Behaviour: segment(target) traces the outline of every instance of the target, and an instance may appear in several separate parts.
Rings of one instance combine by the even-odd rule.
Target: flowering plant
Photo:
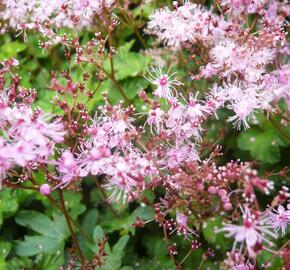
[[[229,1],[215,1],[208,3],[152,1],[68,0],[49,1],[3,0],[0,4],[1,23],[0,80],[0,135],[1,233],[0,244],[3,250],[0,261],[5,269],[263,269],[289,269],[289,236],[290,210],[289,171],[286,160],[290,139],[289,131],[290,79],[288,34],[290,5],[275,0]]]

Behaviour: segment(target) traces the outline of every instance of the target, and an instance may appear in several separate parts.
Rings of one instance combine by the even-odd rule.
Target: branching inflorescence
[[[286,61],[289,50],[286,40],[286,18],[289,13],[289,4],[273,1],[221,1],[218,11],[187,1],[181,6],[174,0],[172,11],[167,7],[152,12],[145,33],[154,35],[172,52],[185,51],[199,60],[198,70],[189,75],[193,81],[206,80],[209,88],[203,93],[190,88],[178,78],[178,74],[162,67],[151,67],[144,76],[152,85],[152,95],[144,90],[139,91],[139,98],[146,105],[147,111],[138,115],[135,107],[127,101],[112,106],[107,95],[103,93],[103,103],[93,112],[89,111],[86,101],[80,101],[79,96],[85,96],[88,101],[94,99],[94,92],[87,90],[83,82],[75,82],[67,71],[61,74],[62,83],[57,75],[53,74],[49,88],[55,92],[54,104],[62,111],[61,116],[45,113],[38,107],[33,106],[36,90],[22,87],[18,76],[12,75],[19,64],[15,58],[1,62],[0,79],[0,123],[1,127],[0,148],[0,173],[1,183],[8,186],[32,180],[34,171],[44,170],[47,182],[38,187],[41,194],[48,196],[56,189],[78,189],[83,178],[92,176],[104,178],[103,186],[109,195],[108,199],[110,203],[124,204],[136,200],[147,201],[143,191],[161,188],[165,191],[164,195],[151,205],[155,211],[155,220],[162,228],[166,239],[176,233],[184,236],[185,241],[192,240],[192,251],[200,247],[199,238],[205,220],[216,215],[221,215],[225,222],[214,232],[234,239],[233,247],[224,262],[231,269],[253,269],[257,254],[264,249],[271,250],[279,232],[284,236],[290,220],[289,195],[286,185],[265,211],[260,208],[257,194],[269,195],[274,192],[274,182],[259,176],[254,163],[231,160],[221,165],[219,159],[222,155],[222,147],[212,144],[207,148],[207,122],[220,121],[218,117],[221,110],[229,108],[230,114],[225,121],[233,124],[233,129],[247,129],[257,121],[257,114],[262,112],[267,116],[280,112],[279,101],[289,106],[290,75],[289,66]],[[107,76],[118,89],[123,97],[127,97],[115,76],[113,58],[114,50],[110,44],[106,54],[106,45],[117,22],[112,20],[108,39],[98,32],[92,40],[84,44],[68,35],[57,35],[57,29],[64,27],[81,29],[88,28],[93,24],[95,14],[106,17],[114,8],[114,1],[5,1],[1,13],[8,27],[13,27],[18,31],[37,30],[42,37],[41,48],[46,49],[58,43],[66,48],[66,58],[79,65],[88,64],[97,67],[100,84],[103,76]],[[169,253],[177,265],[175,246],[169,246]],[[110,58],[111,67],[110,71],[103,67],[106,57]],[[252,21],[247,18],[252,13]]]

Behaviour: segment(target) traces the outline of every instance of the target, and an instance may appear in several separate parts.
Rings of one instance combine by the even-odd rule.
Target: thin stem
[[[96,185],[99,190],[101,194],[102,199],[109,208],[114,216],[118,218],[119,218],[119,216],[117,212],[115,210],[110,203],[111,202],[108,202],[106,194],[102,186],[99,182],[97,178],[95,178]]]
[[[80,226],[68,213],[68,216],[70,220],[79,231],[87,240],[88,241],[92,243],[94,243],[93,239],[91,239],[91,238]],[[52,204],[62,212],[63,212],[63,208],[55,201],[51,195],[48,195],[46,196]]]
[[[15,189],[19,189],[32,190],[38,190],[37,188],[33,187],[28,187],[15,184],[7,182],[5,182],[4,185],[5,186],[9,188]]]
[[[146,43],[142,36],[141,35],[138,28],[135,24],[135,19],[133,18],[131,18],[131,14],[125,12],[127,11],[122,9],[120,10],[123,15],[126,22],[127,26],[131,27],[133,31],[136,35],[142,45],[145,50],[146,48]]]
[[[84,256],[82,252],[78,243],[78,241],[74,232],[72,228],[72,227],[69,216],[66,209],[64,198],[62,190],[61,191],[59,188],[58,193],[60,200],[63,211],[68,227],[71,234],[72,238],[75,248],[77,251],[79,255],[80,260],[83,266],[86,264],[86,261]]]
[[[53,205],[57,208],[65,215],[66,215],[75,226],[83,235],[89,242],[94,243],[93,239],[84,231],[82,229],[78,223],[67,213],[66,208],[64,208],[57,203],[53,198],[51,195],[46,195],[46,196]],[[37,182],[32,178],[29,180],[36,186],[38,186]],[[38,188],[30,188],[22,187],[28,189],[38,190]],[[19,188],[21,188],[20,186]]]
[[[192,249],[189,250],[189,251],[181,261],[180,264],[181,266],[185,260],[189,257],[192,252]]]
[[[167,232],[165,227],[163,224],[163,229],[164,239],[166,243],[167,247],[169,247],[169,242]],[[170,257],[172,261],[173,261],[176,266],[178,265],[178,264],[175,259],[173,255],[169,252]]]
[[[128,103],[132,103],[131,102],[126,95],[123,89],[117,80],[113,77],[111,73],[107,72],[104,68],[96,63],[97,67],[107,75],[111,80],[115,86],[116,86],[120,93],[123,97]]]
[[[251,25],[249,30],[248,31],[248,32],[244,38],[242,42],[244,44],[248,39],[256,24],[258,19],[258,16],[256,15]]]

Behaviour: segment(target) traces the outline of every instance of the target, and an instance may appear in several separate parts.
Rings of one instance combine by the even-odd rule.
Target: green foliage
[[[132,41],[125,44],[118,49],[117,53],[113,56],[114,68],[115,77],[117,80],[121,80],[125,79],[129,77],[134,77],[138,75],[141,75],[146,69],[150,63],[151,59],[150,56],[141,54],[142,53],[131,52],[130,50],[132,47],[134,43],[133,39]],[[112,72],[111,69],[110,61],[111,60],[107,59],[104,65],[105,70],[110,73]]]
[[[17,210],[19,205],[16,195],[15,197],[15,192],[13,195],[13,191],[8,189],[7,189],[0,191],[0,226],[2,223],[4,218],[5,218],[12,216]]]
[[[248,130],[241,133],[238,137],[238,146],[243,150],[247,150],[251,153],[252,158],[266,163],[277,163],[280,159],[280,147],[285,147],[289,144],[285,138],[280,134],[270,122],[261,119],[258,127],[253,127]]]
[[[268,265],[267,268],[268,270],[272,270],[281,269],[283,268],[283,263],[282,259],[276,256],[272,256],[274,255],[268,251],[264,250],[259,255],[257,259],[259,267],[263,268],[263,265]],[[270,265],[269,263],[270,261]]]
[[[154,213],[153,209],[148,206],[142,207],[141,206],[136,209],[130,214],[127,212],[123,212],[121,216],[120,217],[116,217],[106,218],[103,222],[102,224],[107,233],[113,232],[117,230],[120,230],[127,233],[129,232],[133,234],[135,233],[135,228],[133,225],[136,220],[137,217],[145,221],[150,220],[154,218]]]
[[[222,250],[220,251],[225,252],[227,250],[230,245],[230,244],[229,240],[224,237],[223,233],[217,233],[214,231],[218,228],[222,227],[221,221],[222,223],[222,221],[221,217],[217,217],[215,218],[211,218],[205,221],[202,228],[203,235],[207,242],[211,245],[217,250]]]
[[[25,236],[24,241],[17,241],[15,248],[16,254],[20,256],[31,256],[36,255],[42,253],[47,253],[51,254],[58,253],[62,253],[65,243],[65,239],[69,236],[69,232],[66,224],[65,217],[62,215],[55,216],[53,220],[50,219],[46,216],[38,212],[30,210],[23,210],[18,213],[15,218],[15,221],[20,225],[29,228],[40,235]]]
[[[13,58],[17,56],[17,54],[25,50],[26,48],[26,44],[22,43],[18,41],[13,41],[15,42],[11,42],[3,44],[0,48],[0,61],[7,60],[11,58]]]

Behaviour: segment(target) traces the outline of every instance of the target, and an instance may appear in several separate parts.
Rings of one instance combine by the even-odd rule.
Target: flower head
[[[223,228],[216,231],[219,232],[227,232],[226,237],[234,237],[234,241],[233,250],[235,250],[238,243],[241,243],[241,248],[244,242],[247,249],[248,253],[251,258],[256,256],[255,246],[261,244],[264,242],[272,246],[272,243],[265,237],[268,236],[276,238],[275,234],[269,230],[269,226],[263,225],[263,222],[255,214],[251,213],[251,211],[246,205],[245,208],[241,209],[243,213],[243,223],[240,225],[229,224],[225,224]]]
[[[155,95],[160,98],[164,98],[168,100],[172,99],[174,97],[173,90],[175,90],[174,86],[178,86],[182,84],[177,80],[171,77],[176,73],[173,73],[170,75],[163,73],[161,68],[157,68],[151,67],[151,72],[149,69],[148,72],[150,76],[149,78],[145,77],[147,80],[157,87],[157,89],[152,93]]]
[[[286,210],[282,205],[279,205],[277,209],[273,209],[272,211],[267,211],[266,218],[266,222],[264,223],[271,225],[275,231],[276,232],[278,232],[280,229],[282,233],[282,236],[286,234],[286,229],[289,222],[290,224],[290,205],[288,206]]]

